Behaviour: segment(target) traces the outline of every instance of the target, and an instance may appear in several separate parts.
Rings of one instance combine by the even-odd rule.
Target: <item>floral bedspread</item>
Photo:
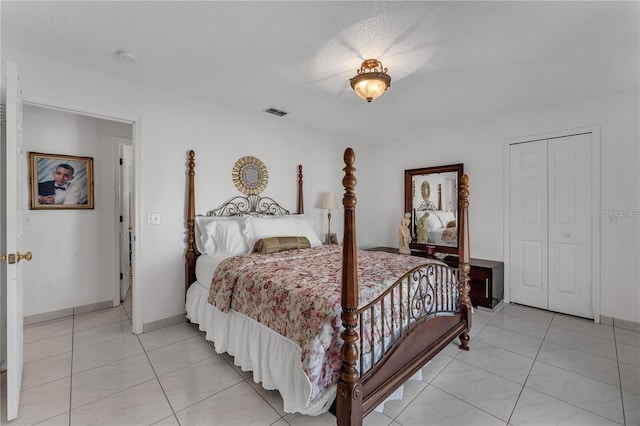
[[[455,227],[449,227],[445,228],[442,234],[442,240],[445,241],[456,241],[458,237],[458,235],[457,226]]]
[[[325,246],[270,254],[255,254],[234,256],[223,261],[216,270],[210,290],[208,302],[223,312],[232,309],[250,317],[297,343],[302,348],[301,363],[312,386],[310,401],[337,380],[341,363],[339,331],[341,327],[341,283],[342,255],[340,245]],[[358,251],[358,263],[360,306],[364,306],[411,269],[425,263],[428,259],[370,251]]]

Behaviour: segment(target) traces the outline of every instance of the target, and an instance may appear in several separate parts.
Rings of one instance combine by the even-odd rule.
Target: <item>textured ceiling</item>
[[[461,124],[519,108],[538,107],[588,98],[639,85],[639,2],[210,2],[98,1],[74,2],[1,2],[2,44],[48,56],[86,68],[256,114],[271,106],[290,112],[280,119],[350,138],[365,138],[371,142],[392,141],[399,134],[418,134],[428,127]],[[392,76],[391,88],[380,98],[369,105],[356,96],[347,83],[364,58],[379,58]],[[114,52],[120,50],[134,52],[140,60],[136,66],[114,61]]]

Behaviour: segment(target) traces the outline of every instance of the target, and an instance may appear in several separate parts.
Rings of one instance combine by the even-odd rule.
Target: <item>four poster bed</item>
[[[354,150],[348,148],[344,154],[344,245],[323,245],[306,231],[302,197],[302,166],[298,166],[298,215],[291,215],[274,200],[256,195],[233,198],[203,216],[195,215],[195,152],[189,151],[188,169],[187,244],[185,274],[187,318],[199,325],[218,352],[228,352],[242,369],[253,371],[254,379],[266,389],[279,389],[286,411],[314,415],[327,411],[335,398],[337,423],[341,425],[358,425],[366,415],[390,397],[431,359],[456,338],[460,339],[460,349],[468,350],[472,306],[469,298],[468,179],[464,174],[460,187],[460,268],[451,268],[440,262],[420,257],[356,250]],[[236,234],[242,237],[236,248],[229,242]],[[260,228],[280,235],[260,234]]]

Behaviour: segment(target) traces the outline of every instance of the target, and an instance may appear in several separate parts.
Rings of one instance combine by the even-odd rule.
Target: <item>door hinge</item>
[[[122,165],[123,165],[123,160],[121,157],[119,160],[119,164]]]
[[[123,279],[123,275],[122,271],[119,275],[121,281]]]
[[[121,214],[120,219],[121,224],[123,221],[123,217]]]

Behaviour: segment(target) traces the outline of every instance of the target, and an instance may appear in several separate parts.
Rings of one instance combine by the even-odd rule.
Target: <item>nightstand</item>
[[[470,274],[470,297],[473,305],[492,309],[498,305],[503,299],[504,285],[504,266],[503,262],[478,259],[472,258],[470,262],[471,267]]]

